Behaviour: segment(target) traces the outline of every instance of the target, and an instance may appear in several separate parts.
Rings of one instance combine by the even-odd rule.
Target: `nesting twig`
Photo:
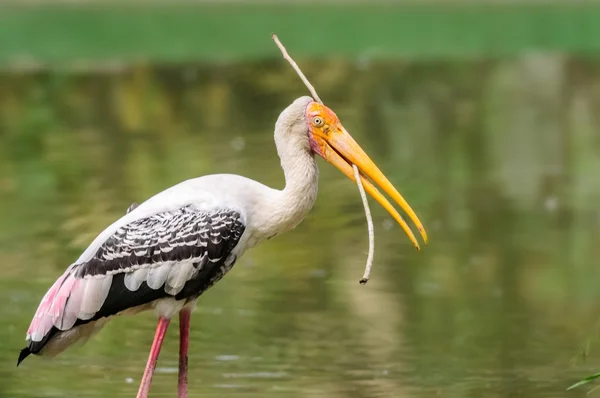
[[[371,270],[373,262],[374,250],[374,230],[373,223],[370,210],[365,192],[360,176],[359,170],[357,166],[353,164],[354,175],[357,183],[363,204],[367,221],[369,240],[369,248],[367,260],[364,273],[362,278],[360,279],[359,283],[363,285],[367,283],[370,277]]]
[[[283,56],[285,60],[287,60],[296,72],[311,94],[315,100],[322,104],[323,104],[322,100],[319,97],[315,89],[305,76],[299,67],[296,63],[291,57],[283,45],[278,38],[276,34],[272,34],[272,38],[281,51]]]
[[[361,180],[359,171],[356,165],[352,164],[355,179],[360,193],[364,208],[367,221],[369,238],[369,249],[364,274],[359,283],[363,285],[366,284],[369,279],[373,261],[374,251],[374,230],[373,223],[367,198]],[[280,50],[285,60],[287,60],[308,89],[314,99],[319,103],[323,104],[315,89],[305,76],[299,67],[289,54],[286,49],[278,38],[276,34],[272,34],[272,38]]]

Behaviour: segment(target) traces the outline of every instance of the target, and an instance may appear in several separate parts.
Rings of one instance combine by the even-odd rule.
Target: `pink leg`
[[[180,339],[179,362],[178,391],[178,398],[187,398],[188,394],[188,379],[187,375],[188,369],[188,358],[189,336],[190,320],[191,310],[186,308],[185,308],[179,312],[180,328]]]
[[[156,364],[160,351],[170,320],[162,317],[159,319],[150,353],[137,396],[137,398],[147,398]]]

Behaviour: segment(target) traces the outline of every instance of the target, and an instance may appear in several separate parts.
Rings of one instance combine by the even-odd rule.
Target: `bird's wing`
[[[126,309],[142,305],[163,297],[173,296],[179,299],[187,296],[189,288],[198,289],[199,293],[209,287],[231,267],[235,259],[231,254],[245,230],[243,215],[238,210],[222,209],[209,211],[197,209],[190,205],[176,210],[159,213],[133,221],[117,229],[99,248],[89,261],[71,266],[52,286],[41,301],[27,333],[27,338],[31,352],[38,352],[44,344],[53,328],[63,331],[85,322],[116,314]]]

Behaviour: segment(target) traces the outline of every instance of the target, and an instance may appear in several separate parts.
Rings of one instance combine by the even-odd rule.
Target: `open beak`
[[[324,159],[336,167],[349,178],[356,182],[352,165],[356,165],[360,172],[360,178],[366,192],[379,202],[400,225],[418,251],[420,246],[408,225],[392,205],[366,177],[370,179],[376,184],[398,204],[408,215],[419,231],[426,245],[427,243],[427,234],[421,222],[410,206],[402,196],[350,135],[340,124],[336,123],[327,134],[312,134]]]

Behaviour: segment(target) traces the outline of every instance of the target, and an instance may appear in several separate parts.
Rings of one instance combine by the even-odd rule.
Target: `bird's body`
[[[55,355],[80,340],[85,341],[115,315],[136,313],[154,308],[160,320],[138,397],[146,397],[160,347],[170,319],[180,314],[180,364],[179,397],[187,395],[187,354],[189,314],[199,296],[223,277],[245,251],[263,241],[290,230],[300,223],[313,206],[317,196],[318,176],[315,153],[327,158],[314,129],[326,126],[337,127],[339,121],[333,112],[321,105],[313,110],[316,103],[309,97],[301,97],[284,110],[276,123],[275,140],[286,182],[285,189],[277,190],[239,175],[217,174],[191,179],[169,188],[138,205],[132,205],[124,215],[100,233],[81,255],[52,286],[41,301],[27,333],[28,346],[19,355],[19,363],[30,354]],[[335,151],[344,154],[344,148]]]

